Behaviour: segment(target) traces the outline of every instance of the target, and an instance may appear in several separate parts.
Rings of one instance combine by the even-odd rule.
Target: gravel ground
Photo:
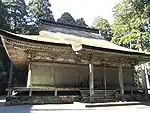
[[[136,113],[137,112],[145,113],[149,113],[150,111],[150,103],[146,105],[140,105],[126,106],[122,106],[118,107],[120,106],[112,107],[103,107],[89,108],[85,108],[85,105],[87,104],[79,103],[75,102],[74,104],[61,104],[63,105],[57,104],[59,105],[55,104],[39,105],[28,106],[30,105],[20,106],[0,106],[0,113],[51,113],[49,112],[56,113],[78,113],[76,112],[83,113],[91,112],[98,113],[111,113],[109,112],[113,113],[128,112]]]

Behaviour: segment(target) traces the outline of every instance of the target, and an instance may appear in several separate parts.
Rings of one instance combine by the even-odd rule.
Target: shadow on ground
[[[150,106],[150,101],[148,102],[144,102],[140,105],[143,105]]]

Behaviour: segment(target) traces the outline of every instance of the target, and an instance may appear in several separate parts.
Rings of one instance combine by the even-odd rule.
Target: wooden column
[[[56,87],[55,86],[55,76],[56,68],[58,68],[54,65],[52,64],[50,65],[51,73],[50,73],[52,76],[52,84],[51,82],[52,86]]]
[[[122,64],[119,64],[118,70],[119,72],[119,79],[120,91],[122,101],[124,99],[122,98],[124,94],[124,88],[123,81],[123,77]]]
[[[13,63],[11,61],[9,73],[8,88],[8,97],[10,97],[12,93],[12,88],[11,90],[12,86],[12,80],[13,68]]]
[[[54,94],[54,96],[57,96],[57,89],[55,89]]]
[[[27,86],[28,88],[31,84],[31,61],[28,66],[28,77],[27,82]]]
[[[30,88],[29,91],[29,96],[32,96],[32,88]]]
[[[93,68],[93,64],[90,63],[89,66],[89,84],[90,92],[90,96],[93,96],[94,94],[94,77]]]
[[[54,69],[53,79],[53,83],[54,87],[56,87],[56,83],[55,85],[56,81],[56,80],[55,76],[57,67],[56,65]]]
[[[54,92],[54,96],[57,96],[58,94],[58,92],[56,88],[56,80],[55,75],[57,67],[55,65],[53,75],[53,84],[55,88]]]
[[[76,72],[76,87],[79,87],[79,65],[77,63]]]
[[[106,72],[105,63],[104,66],[104,77],[103,75],[104,79],[104,84],[105,96],[106,98]]]

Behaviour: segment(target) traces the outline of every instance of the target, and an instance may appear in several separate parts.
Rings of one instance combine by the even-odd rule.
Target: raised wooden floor
[[[31,91],[29,90],[36,91],[56,91],[54,90],[61,91],[80,91],[80,88],[63,88],[49,87],[15,87],[11,88],[11,90],[16,91]],[[8,91],[8,90],[9,89],[5,90]]]

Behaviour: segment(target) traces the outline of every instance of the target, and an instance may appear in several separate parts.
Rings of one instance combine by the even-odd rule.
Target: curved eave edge
[[[35,40],[29,39],[22,37],[19,36],[12,33],[8,32],[4,30],[1,30],[0,28],[0,34],[4,36],[13,38],[14,39],[27,42],[40,44],[44,44],[56,46],[69,47],[71,47],[71,44],[64,44],[60,43],[48,42]],[[83,48],[91,49],[95,50],[104,51],[117,53],[126,54],[135,55],[150,56],[150,54],[147,54],[143,52],[132,52],[128,51],[118,50],[106,48],[98,47],[87,45],[82,44]]]
[[[4,41],[4,39],[1,35],[0,38],[0,39],[2,43],[3,48],[5,49],[5,53],[7,54],[8,59],[12,62],[14,66],[19,67],[24,67],[24,65],[21,65],[14,62],[16,61],[13,61],[9,53],[9,51],[8,51]]]
[[[9,59],[10,61],[11,59],[9,53],[7,50],[4,40],[4,39],[1,35],[0,37],[1,41],[6,53]]]
[[[35,40],[29,39],[22,37],[19,36],[12,33],[8,32],[4,30],[1,30],[0,28],[0,34],[4,36],[13,38],[14,39],[27,42],[41,44],[46,44],[53,45],[62,46],[66,46],[71,47],[71,45],[69,44],[59,44],[61,43],[57,44],[59,43],[48,42]]]

